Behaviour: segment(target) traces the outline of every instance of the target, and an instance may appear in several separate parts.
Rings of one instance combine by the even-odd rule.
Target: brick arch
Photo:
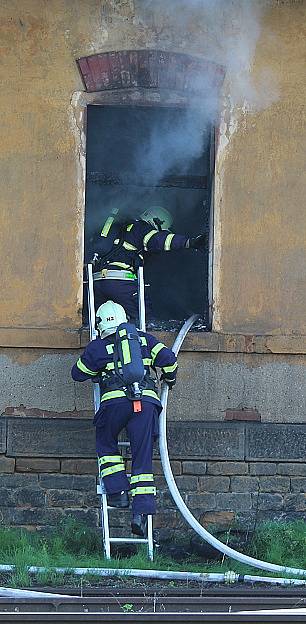
[[[158,50],[125,50],[102,53],[80,58],[77,63],[87,92],[95,92],[136,88],[157,89],[165,89],[185,93],[195,93],[202,89],[201,85],[205,76],[205,83],[207,88],[219,89],[223,81],[224,75],[224,68],[210,61],[185,54]]]

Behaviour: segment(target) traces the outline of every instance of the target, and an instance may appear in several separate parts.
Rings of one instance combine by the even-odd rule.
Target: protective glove
[[[164,373],[161,376],[161,381],[165,382],[168,386],[170,391],[173,388],[176,382],[176,378],[171,378],[167,377]]]
[[[206,234],[201,234],[200,236],[194,237],[188,239],[186,246],[188,248],[196,249],[197,250],[206,248],[208,245],[208,235]]]

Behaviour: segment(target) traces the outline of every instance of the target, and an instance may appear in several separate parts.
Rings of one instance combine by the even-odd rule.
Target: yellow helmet
[[[101,337],[105,337],[112,334],[116,332],[117,327],[122,323],[126,323],[127,319],[125,311],[123,307],[119,304],[110,300],[103,304],[100,305],[96,313],[96,324],[99,331]]]
[[[167,230],[171,227],[173,220],[171,215],[168,210],[161,206],[151,206],[140,215],[141,219],[151,224],[154,228],[159,230],[164,229],[162,230]]]

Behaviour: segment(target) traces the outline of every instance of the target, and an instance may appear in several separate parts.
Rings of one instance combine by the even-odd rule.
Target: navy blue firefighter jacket
[[[137,270],[138,266],[143,264],[143,258],[145,253],[157,253],[165,251],[179,250],[185,248],[188,239],[185,235],[175,234],[167,230],[158,230],[153,228],[151,224],[141,219],[130,220],[130,223],[123,226],[121,230],[121,238],[115,239],[112,251],[108,254],[107,263],[108,268],[128,270]],[[95,239],[96,247],[93,251],[99,253],[99,245],[100,233]],[[110,227],[109,234],[111,237],[112,232]]]
[[[126,394],[118,381],[118,389],[103,389],[103,377],[107,376],[110,372],[114,370],[113,354],[114,348],[114,334],[102,339],[100,337],[90,342],[85,349],[83,354],[72,368],[71,372],[72,378],[76,381],[82,382],[90,379],[93,381],[100,381],[101,397],[101,408],[107,404],[115,404],[126,399]],[[141,342],[141,349],[144,366],[146,373],[150,373],[150,367],[152,366],[161,368],[164,377],[170,381],[175,381],[177,370],[177,360],[173,351],[160,342],[152,335],[138,330]],[[150,402],[155,404],[161,408],[160,400],[155,390],[143,390],[142,400]]]

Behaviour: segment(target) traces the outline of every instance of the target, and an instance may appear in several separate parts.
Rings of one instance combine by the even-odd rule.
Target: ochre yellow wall
[[[74,21],[74,28],[78,18],[72,2],[48,2],[37,0],[14,3],[4,0],[0,7],[1,83],[2,87],[1,116],[4,133],[1,151],[1,193],[0,220],[2,268],[1,307],[1,326],[38,327],[75,327],[79,324],[78,309],[80,302],[79,282],[76,272],[76,241],[79,236],[76,201],[76,156],[69,109],[71,93],[81,84],[71,51],[65,42],[65,32]]]
[[[185,39],[176,33],[160,29],[160,25],[146,26],[134,17],[142,2],[101,0],[24,0],[18,3],[2,0],[0,7],[0,75],[2,90],[0,109],[3,133],[0,160],[0,229],[2,260],[1,309],[0,332],[4,345],[13,346],[19,342],[10,328],[19,328],[20,344],[27,346],[27,335],[21,328],[48,328],[49,334],[42,346],[61,346],[64,330],[77,330],[81,323],[83,202],[82,169],[84,162],[72,99],[74,93],[84,89],[74,59],[96,52],[149,46],[205,55],[205,50],[196,49],[193,43],[193,30],[199,25],[190,23]],[[268,61],[279,82],[280,97],[270,108],[249,116],[240,110],[231,111],[234,130],[226,146],[221,140],[217,161],[214,275],[215,329],[227,332],[305,334],[305,210],[303,206],[305,194],[305,108],[305,3],[271,3],[257,49],[254,74]],[[225,135],[231,135],[225,123]]]
[[[250,116],[237,109],[224,129],[228,133],[231,122],[235,128],[226,147],[222,149],[224,137],[220,136],[220,151],[217,161],[216,202],[216,225],[215,310],[215,330],[250,333],[306,334],[306,214],[305,207],[306,185],[306,91],[305,70],[306,48],[306,2],[276,6],[268,13],[262,34],[257,46],[254,73],[255,80],[261,69],[268,63],[279,90],[278,100],[266,109]]]

